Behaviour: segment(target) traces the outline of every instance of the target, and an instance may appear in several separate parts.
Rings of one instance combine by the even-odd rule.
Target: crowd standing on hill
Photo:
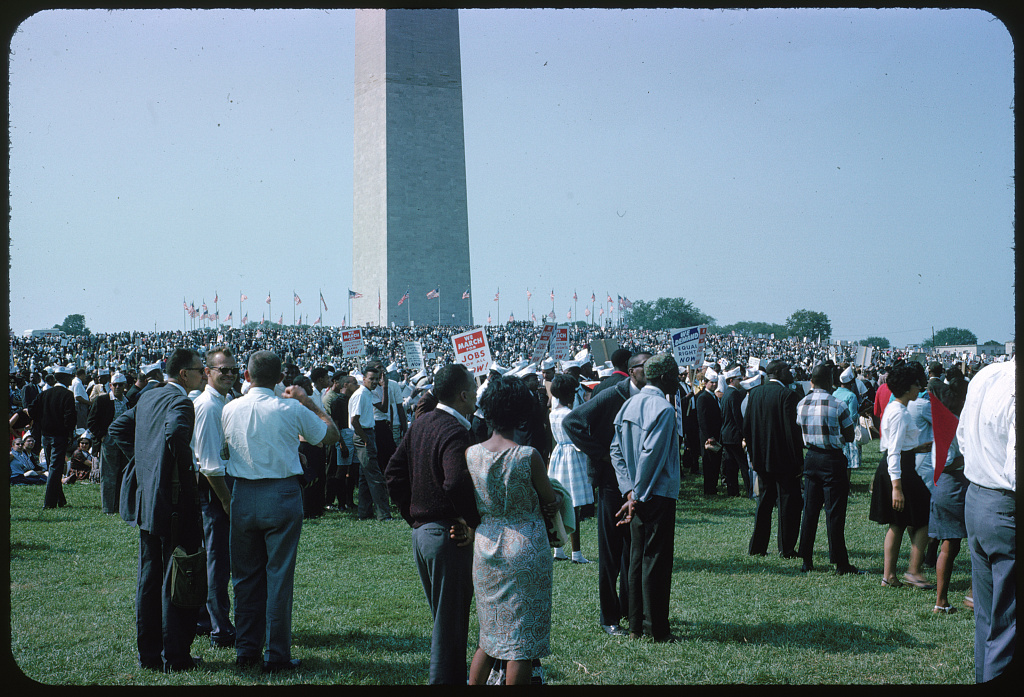
[[[190,670],[201,664],[188,650],[196,634],[208,634],[213,647],[235,647],[237,666],[273,672],[300,667],[290,652],[291,586],[301,520],[333,511],[350,511],[362,519],[391,520],[393,508],[413,529],[412,548],[434,622],[428,681],[465,684],[470,584],[476,593],[481,632],[468,682],[542,682],[540,659],[550,653],[551,561],[590,564],[580,547],[579,526],[590,516],[597,521],[597,625],[610,635],[675,642],[668,618],[675,502],[683,476],[701,476],[703,494],[756,498],[749,554],[766,556],[776,508],[778,552],[812,573],[818,514],[824,507],[829,558],[838,575],[864,573],[849,562],[844,536],[850,470],[860,467],[861,444],[880,433],[883,457],[873,480],[871,519],[887,526],[882,586],[936,589],[935,613],[955,612],[948,596],[950,565],[967,537],[974,583],[963,604],[976,612],[976,677],[980,683],[1003,673],[1015,648],[1015,359],[946,363],[929,355],[928,371],[906,351],[876,349],[869,364],[855,367],[856,346],[711,334],[696,366],[678,366],[664,331],[572,327],[569,337],[571,360],[530,362],[538,328],[527,322],[486,328],[492,362],[485,380],[456,365],[451,337],[467,327],[364,327],[365,356],[345,357],[338,328],[248,326],[236,329],[11,339],[11,485],[45,484],[43,508],[67,506],[62,486],[80,480],[100,481],[103,512],[136,522],[142,533],[137,610],[140,665],[156,670]],[[172,599],[171,572],[175,547],[190,555],[204,549],[206,602],[185,613]],[[894,566],[904,530],[912,537],[911,565],[900,580]],[[415,371],[404,367],[407,341],[421,341],[427,364]],[[589,346],[600,338],[620,346],[605,362],[595,361]],[[229,581],[235,588],[234,621],[226,592]],[[925,579],[923,566],[935,566],[937,585]]]

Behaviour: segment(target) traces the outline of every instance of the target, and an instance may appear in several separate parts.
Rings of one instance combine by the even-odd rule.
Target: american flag
[[[468,288],[462,295],[462,299],[469,299],[470,295],[470,292]]]
[[[604,312],[604,308],[602,306],[599,310],[599,316],[603,316]]]
[[[567,313],[567,319],[571,320],[572,318],[572,311],[570,308]]]
[[[607,297],[607,302],[611,305],[613,302],[610,292]]]
[[[318,317],[313,323],[313,325],[316,325],[321,323],[321,319]]]
[[[575,290],[574,291],[573,300],[576,301],[578,300],[577,294]]]
[[[596,302],[596,293],[592,292],[592,302]]]
[[[299,296],[293,292],[295,305],[298,305],[302,303],[302,302]]]
[[[535,312],[531,312],[531,320],[532,322],[536,322],[537,320],[535,314]]]
[[[349,299],[356,299],[361,298],[364,296],[360,293],[356,292],[349,289]]]
[[[621,305],[623,309],[629,309],[634,305],[627,297],[623,296],[621,300]]]
[[[231,320],[232,322],[233,315],[233,311],[230,311],[226,321],[230,322]]]
[[[186,312],[189,311],[189,306],[187,302],[183,301],[183,306]]]
[[[494,301],[497,302],[499,301],[500,291],[500,289],[495,295]]]
[[[409,297],[409,291],[407,290],[405,294],[400,298],[397,304],[399,306],[401,306]]]
[[[208,312],[208,308],[207,305],[204,300],[201,306],[202,308],[203,313],[207,313]]]
[[[554,293],[553,288],[550,295],[551,300],[554,301]]]
[[[555,319],[555,315],[554,311],[551,311],[548,315],[549,319],[553,321]]]
[[[215,296],[214,303],[216,304],[218,303],[218,299],[219,297],[217,293],[215,291]]]
[[[279,322],[278,323],[279,325],[283,325],[283,313],[282,313],[279,318]]]
[[[514,313],[510,313],[509,319],[508,322],[510,322],[510,323],[515,321],[514,318]]]
[[[591,313],[589,308],[585,308],[584,312],[584,316],[589,317]]]
[[[272,303],[271,302],[271,296],[269,292],[265,302],[268,304]]]
[[[529,300],[532,298],[532,294],[530,290],[529,289],[526,292],[526,296],[528,301]]]
[[[322,304],[325,311],[328,309],[325,301],[321,291],[320,296],[320,300]]]
[[[241,324],[244,325],[248,323],[248,317],[247,312],[243,317],[241,321]]]
[[[245,302],[243,301],[247,300],[247,296],[243,293],[244,294],[240,294],[240,302]]]
[[[487,321],[488,325],[490,325],[492,321],[491,316],[489,311]]]
[[[426,294],[426,297],[429,299],[439,298],[439,288],[435,288]]]

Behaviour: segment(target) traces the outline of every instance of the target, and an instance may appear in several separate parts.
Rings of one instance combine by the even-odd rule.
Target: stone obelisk
[[[458,10],[397,10],[366,9],[355,13],[354,180],[353,219],[353,289],[364,297],[352,301],[352,325],[383,324],[468,324],[472,314],[464,293],[470,289],[470,262]],[[426,297],[436,288],[441,299]],[[398,302],[408,291],[409,297],[399,307]]]

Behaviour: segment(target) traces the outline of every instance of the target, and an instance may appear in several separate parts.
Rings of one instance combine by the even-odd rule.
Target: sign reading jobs
[[[492,361],[483,327],[457,334],[452,337],[455,353],[455,361],[463,364],[475,375],[485,375]]]
[[[341,333],[342,345],[342,356],[346,358],[365,355],[365,344],[362,335],[361,329],[356,328],[350,329],[342,329]]]

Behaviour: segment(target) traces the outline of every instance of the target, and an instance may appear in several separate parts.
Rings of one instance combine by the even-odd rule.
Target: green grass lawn
[[[670,621],[680,643],[662,644],[606,636],[597,625],[597,564],[556,563],[553,597],[552,655],[542,661],[549,684],[796,684],[973,683],[973,615],[960,604],[971,580],[966,548],[956,562],[949,600],[962,611],[949,616],[932,614],[935,591],[880,588],[883,527],[868,521],[869,485],[878,460],[877,441],[864,446],[864,467],[852,471],[852,491],[847,519],[847,540],[852,561],[868,575],[836,577],[829,563],[823,517],[819,525],[814,572],[801,574],[799,560],[748,557],[746,549],[753,522],[753,500],[704,497],[696,477],[684,477],[679,501]],[[404,522],[357,521],[347,513],[332,512],[303,526],[296,577],[292,654],[304,663],[295,674],[269,677],[235,668],[233,649],[212,649],[204,637],[197,638],[192,650],[204,659],[204,668],[187,674],[161,675],[137,667],[134,608],[138,532],[117,518],[100,513],[98,484],[65,487],[70,509],[42,511],[43,486],[11,488],[10,555],[11,644],[13,659],[30,680],[53,685],[351,684],[356,685],[425,684],[431,620],[410,552],[410,530]],[[596,531],[593,519],[582,523],[583,552],[596,561]],[[900,569],[904,571],[910,543],[905,538]],[[474,609],[470,637],[478,633]]]

